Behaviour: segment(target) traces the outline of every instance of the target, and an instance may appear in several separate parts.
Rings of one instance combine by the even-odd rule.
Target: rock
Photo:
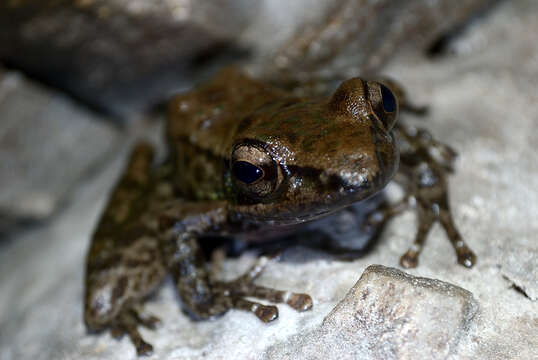
[[[470,292],[452,284],[433,279],[412,276],[396,269],[373,264],[365,270],[359,280],[340,303],[327,316],[319,329],[305,336],[296,337],[297,343],[290,342],[285,346],[286,356],[279,350],[283,347],[276,345],[269,350],[269,359],[282,359],[288,357],[294,359],[415,359],[421,358],[444,359],[453,353],[461,337],[465,336],[471,321],[478,309],[478,305]]]
[[[230,47],[230,40],[238,36],[257,4],[243,0],[180,1],[158,0],[151,1],[99,0],[32,0],[28,1],[5,1],[0,3],[0,60],[13,67],[33,75],[54,86],[63,89],[90,105],[127,118],[141,110],[163,102],[177,89],[190,85],[194,74],[201,75],[195,65],[219,54]]]
[[[538,262],[536,258],[538,253],[538,246],[535,240],[533,241],[529,238],[522,238],[515,241],[507,241],[502,248],[497,250],[502,255],[499,260],[500,271],[507,280],[511,282],[516,290],[520,291],[531,300],[538,301]]]
[[[333,77],[349,77],[378,71],[385,63],[404,50],[416,53],[422,53],[443,35],[462,25],[474,15],[487,8],[494,1],[486,0],[461,0],[456,8],[451,1],[443,0],[433,2],[425,0],[411,0],[403,2],[394,2],[389,0],[367,1],[346,0],[335,2],[330,0],[311,2],[307,0],[295,1],[291,7],[289,2],[280,0],[264,1],[263,10],[272,9],[278,16],[266,17],[267,11],[260,12],[261,16],[247,28],[242,38],[254,38],[254,52],[262,54],[262,61],[256,65],[264,67],[259,71],[269,77],[280,76],[301,81],[309,80],[316,76],[327,79]],[[277,6],[285,7],[287,12],[280,14]],[[271,39],[267,39],[266,33],[272,33]]]
[[[52,215],[67,198],[70,190],[79,182],[90,176],[93,169],[97,169],[116,148],[120,132],[97,115],[78,105],[65,96],[38,85],[16,72],[0,72],[0,186],[0,234],[16,223],[31,220],[43,220]]]
[[[220,59],[219,65],[247,52],[253,56],[253,62],[260,65],[258,73],[270,73],[273,65],[290,71],[327,69],[327,57],[349,59],[345,64],[338,63],[338,71],[352,63],[352,71],[378,69],[381,64],[404,46],[419,52],[440,34],[467,19],[493,0],[461,0],[457,8],[448,0],[416,0],[397,3],[386,0],[373,2],[296,0],[292,2],[279,0],[210,0],[202,1],[180,0],[127,1],[123,0],[28,0],[0,2],[0,60],[68,92],[92,106],[109,111],[126,119],[131,115],[161,103],[179,89],[185,89],[202,76],[206,76],[210,64]],[[331,24],[340,24],[337,32]]]

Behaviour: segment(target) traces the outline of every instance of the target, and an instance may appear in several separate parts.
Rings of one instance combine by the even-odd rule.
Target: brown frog
[[[159,320],[140,311],[140,306],[145,297],[154,291],[168,273],[172,276],[184,309],[193,319],[207,319],[220,315],[233,308],[249,311],[266,323],[278,317],[277,307],[250,301],[245,297],[254,297],[276,303],[286,303],[300,312],[313,307],[310,295],[272,289],[253,284],[268,259],[264,257],[245,274],[232,282],[221,282],[204,259],[199,243],[200,238],[210,235],[236,236],[255,232],[260,236],[266,228],[290,228],[340,210],[381,190],[395,176],[399,162],[399,153],[393,130],[397,131],[403,150],[402,163],[409,193],[417,197],[421,222],[415,244],[402,259],[403,266],[415,266],[425,237],[433,221],[440,219],[457,251],[459,263],[469,267],[474,264],[474,255],[461,239],[451,219],[446,194],[443,163],[428,155],[429,149],[436,146],[446,150],[445,163],[449,164],[454,154],[426,136],[395,125],[399,107],[410,108],[398,86],[388,81],[371,81],[355,78],[343,82],[331,97],[302,98],[252,79],[233,69],[222,71],[209,82],[190,92],[176,97],[171,102],[167,127],[169,159],[160,166],[152,166],[153,149],[142,143],[135,148],[125,173],[113,192],[92,240],[87,263],[84,319],[88,328],[94,330],[109,328],[116,335],[127,334],[135,344],[138,354],[149,354],[153,347],[144,341],[137,330],[138,324],[152,328]],[[406,207],[404,201],[394,206],[385,206],[370,217],[370,223],[383,222]]]

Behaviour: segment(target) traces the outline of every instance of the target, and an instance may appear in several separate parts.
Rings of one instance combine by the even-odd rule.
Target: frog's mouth
[[[306,214],[302,214],[294,216],[283,216],[267,217],[263,222],[270,222],[275,225],[289,225],[302,223],[316,220],[322,218],[340,210],[341,209],[335,209],[331,210],[328,210],[315,212],[311,212]]]
[[[274,225],[287,225],[298,224],[315,220],[325,217],[341,210],[359,201],[362,201],[376,193],[377,187],[366,186],[360,187],[349,187],[345,190],[325,196],[321,196],[321,200],[317,201],[308,200],[300,201],[291,201],[251,205],[247,208],[238,209],[244,217],[253,222]]]

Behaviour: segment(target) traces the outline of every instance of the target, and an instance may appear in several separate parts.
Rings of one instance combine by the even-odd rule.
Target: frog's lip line
[[[264,215],[256,215],[250,214],[251,221],[258,222],[270,222],[274,225],[288,225],[302,223],[318,219],[329,215],[339,211],[356,203],[364,200],[372,196],[378,192],[376,191],[370,191],[374,189],[364,187],[354,188],[353,191],[348,190],[345,194],[350,195],[350,193],[360,193],[359,198],[354,198],[346,196],[342,198],[348,201],[342,201],[333,206],[326,207],[321,210],[309,212],[304,212],[293,215],[294,214]],[[386,185],[386,181],[383,186],[384,187]]]
[[[321,218],[337,212],[356,203],[358,201],[352,201],[354,202],[344,204],[335,208],[327,209],[315,212],[299,214],[300,215],[281,216],[277,215],[271,216],[256,216],[251,219],[257,222],[271,222],[275,225],[288,225],[307,222]],[[371,194],[366,197],[366,198],[371,196]]]
[[[256,217],[254,220],[258,222],[269,222],[275,225],[290,225],[302,223],[318,219],[326,216],[339,210],[338,208],[334,210],[328,210],[320,212],[302,215],[292,216],[287,217],[281,216],[272,216]]]

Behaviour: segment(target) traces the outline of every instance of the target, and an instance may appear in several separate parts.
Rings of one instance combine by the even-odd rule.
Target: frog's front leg
[[[166,212],[161,218],[161,226],[168,229],[163,237],[162,248],[167,268],[172,275],[179,295],[182,300],[184,309],[192,318],[201,320],[210,318],[220,315],[233,308],[251,312],[264,322],[274,321],[278,316],[278,309],[274,306],[269,306],[247,300],[247,296],[266,300],[277,303],[286,303],[298,311],[304,311],[312,308],[312,299],[307,294],[299,294],[262,287],[254,284],[254,280],[260,275],[268,259],[262,256],[255,265],[242,276],[230,282],[218,281],[212,275],[198,242],[200,236],[222,231],[226,226],[228,221],[225,202],[182,203]]]
[[[253,312],[262,322],[269,322],[275,320],[278,316],[278,309],[273,306],[265,306],[258,303],[246,300],[245,297],[252,297],[269,301],[275,303],[285,303],[294,309],[301,312],[311,309],[313,304],[310,296],[306,294],[296,293],[288,291],[283,291],[256,285],[253,282],[262,272],[271,259],[266,256],[262,256],[257,261],[245,274],[230,282],[216,282],[215,287],[219,293],[228,294],[232,300],[235,308]]]

